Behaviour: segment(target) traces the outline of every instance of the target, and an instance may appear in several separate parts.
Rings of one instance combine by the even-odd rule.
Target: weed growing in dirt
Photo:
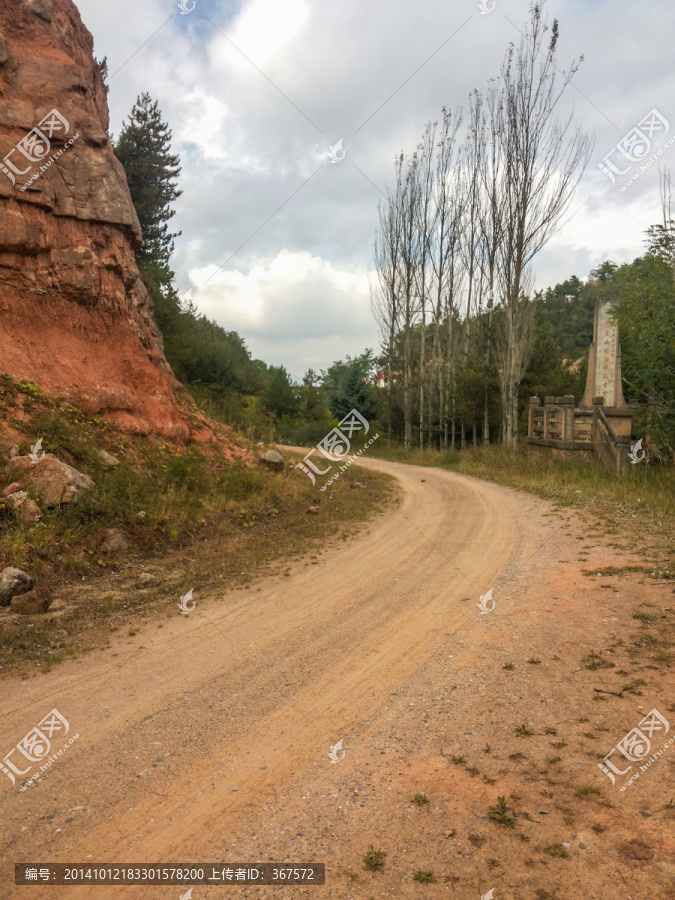
[[[584,799],[593,796],[602,794],[601,792],[596,786],[592,785],[582,785],[577,788],[575,792],[577,797]]]
[[[493,858],[491,858],[487,860],[488,869],[491,871],[494,868],[499,866],[499,861]]]
[[[547,726],[545,729],[545,734],[550,735],[557,735],[557,729],[551,726]]]
[[[605,831],[605,826],[599,823],[597,823],[592,826],[592,830],[597,834],[599,834]]]
[[[476,848],[480,848],[485,842],[485,837],[472,833],[468,835],[468,839]]]
[[[373,845],[371,844],[363,861],[363,866],[364,870],[373,871],[381,871],[384,866],[384,860],[387,854],[380,850],[375,851]]]
[[[541,663],[540,659],[536,657],[529,657],[527,661],[528,664],[537,665]]]
[[[499,796],[497,799],[497,804],[489,807],[488,817],[498,824],[508,827],[515,826],[515,813],[513,809],[509,807],[505,796]]]
[[[434,883],[434,876],[432,870],[418,870],[413,876],[413,880],[423,883]]]
[[[613,662],[604,659],[592,649],[589,654],[583,657],[581,661],[583,666],[587,669],[594,671],[600,668],[607,668],[616,666]]]
[[[428,803],[429,801],[426,793],[423,792],[415,794],[411,801],[421,806]]]
[[[533,736],[533,732],[529,730],[525,724],[515,727],[515,735],[518,737]]]
[[[454,764],[458,765],[462,765],[466,762],[462,754],[461,756],[452,756],[451,759]]]
[[[514,664],[509,662],[510,663],[505,663],[502,668],[505,670],[509,671],[513,671],[515,668]]]
[[[562,843],[552,843],[541,848],[542,852],[552,857],[557,858],[565,859],[569,858],[569,853]]]

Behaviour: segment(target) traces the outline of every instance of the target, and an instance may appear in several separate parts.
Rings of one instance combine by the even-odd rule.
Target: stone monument
[[[586,386],[584,395],[580,404],[580,408],[593,408],[593,399],[602,397],[605,408],[616,409],[625,409],[626,405],[624,400],[621,379],[620,349],[618,325],[610,311],[619,306],[619,300],[615,298],[597,298],[594,314],[593,340],[590,346]]]

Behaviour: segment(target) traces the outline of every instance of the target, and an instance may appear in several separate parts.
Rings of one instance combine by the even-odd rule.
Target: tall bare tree
[[[525,307],[521,303],[527,266],[551,236],[568,206],[592,151],[592,140],[577,128],[572,132],[572,113],[562,122],[556,116],[560,100],[578,68],[579,62],[573,61],[568,71],[561,71],[556,64],[558,24],[556,19],[550,29],[541,16],[546,0],[531,5],[529,26],[517,49],[512,45],[507,52],[501,73],[501,87],[497,105],[498,118],[497,145],[503,172],[499,187],[499,198],[503,213],[503,226],[497,257],[501,297],[505,309],[504,324],[506,331],[499,343],[501,347],[499,362],[501,368],[505,444],[516,446],[518,421],[518,387],[523,375],[530,335]]]

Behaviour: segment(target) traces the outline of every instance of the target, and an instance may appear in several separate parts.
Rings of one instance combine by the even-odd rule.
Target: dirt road
[[[179,887],[14,887],[14,862],[188,862],[321,861],[328,867],[325,887],[284,889],[327,898],[370,898],[376,895],[477,897],[478,884],[421,885],[395,866],[424,846],[424,832],[437,804],[420,810],[421,824],[405,834],[412,793],[405,768],[416,758],[414,780],[465,802],[464,811],[495,800],[509,785],[483,785],[469,801],[467,791],[478,786],[439,756],[435,737],[441,721],[405,719],[417,705],[437,700],[448,747],[459,734],[477,735],[481,747],[489,730],[448,716],[449,681],[459,680],[484,708],[486,678],[497,678],[497,660],[480,661],[490,651],[502,651],[489,628],[526,629],[524,617],[551,609],[549,596],[531,597],[524,606],[516,599],[537,564],[554,582],[565,540],[561,520],[545,517],[550,505],[512,490],[445,472],[368,460],[362,463],[395,475],[403,490],[402,503],[372,521],[357,538],[328,547],[320,556],[291,564],[290,576],[253,582],[252,589],[209,595],[195,586],[196,610],[140,633],[26,683],[5,682],[2,703],[2,755],[55,707],[79,736],[35,785],[22,792],[2,775],[1,897],[59,898],[180,898]],[[569,677],[563,674],[531,703],[547,702],[554,721],[564,719],[576,702]],[[398,859],[389,848],[389,875],[364,873],[360,867],[369,843],[400,844]],[[481,617],[477,605],[481,594],[507,583],[511,587],[509,607]],[[192,900],[220,897],[228,890],[220,885],[193,887]],[[347,755],[335,765],[326,754],[341,739]],[[267,896],[271,889],[238,887],[241,896]],[[607,751],[624,732],[606,728]],[[450,845],[434,825],[443,854]],[[604,777],[585,760],[589,778]],[[402,802],[407,806],[403,819],[392,820]],[[581,615],[587,598],[581,591],[576,608]],[[531,894],[508,893],[506,886],[494,899]],[[533,647],[541,649],[546,637],[537,633]],[[582,629],[603,628],[589,618]],[[498,712],[488,717],[497,733]],[[501,631],[498,641],[514,646]]]

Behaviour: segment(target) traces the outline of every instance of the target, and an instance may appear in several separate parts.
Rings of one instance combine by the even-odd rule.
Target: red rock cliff
[[[134,249],[141,245],[141,232],[122,166],[115,157],[107,135],[109,120],[106,96],[98,67],[93,58],[93,42],[72,0],[0,0],[0,372],[35,382],[50,395],[61,395],[131,432],[189,439],[189,426],[179,411],[172,389],[178,385],[164,357],[161,335],[154,321],[152,304],[135,264]]]

